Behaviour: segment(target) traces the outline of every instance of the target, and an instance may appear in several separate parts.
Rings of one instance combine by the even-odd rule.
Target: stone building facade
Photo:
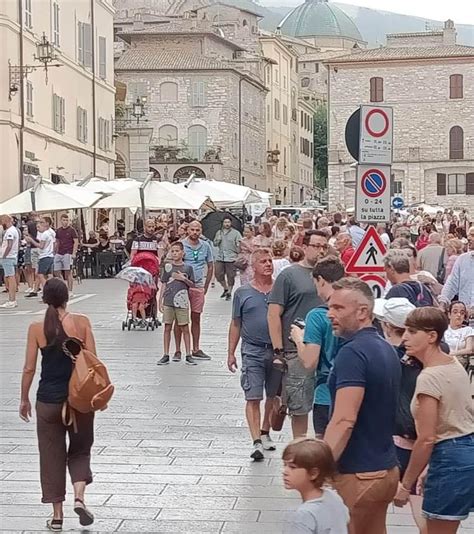
[[[127,85],[126,104],[131,105],[138,97],[146,102],[146,127],[154,129],[151,138],[150,167],[160,178],[183,182],[193,170],[199,175],[239,183],[266,190],[265,137],[265,116],[264,105],[266,93],[260,61],[251,61],[245,70],[239,67],[244,51],[242,47],[212,30],[208,20],[182,18],[158,24],[125,29],[117,36],[126,41],[128,47],[116,62],[116,78]],[[127,166],[128,154],[120,154]]]
[[[341,204],[351,208],[354,204],[355,167],[345,145],[344,134],[347,119],[362,104],[379,104],[393,107],[394,119],[394,145],[392,175],[392,193],[403,197],[407,205],[419,202],[451,207],[474,209],[474,80],[474,47],[455,45],[455,31],[451,21],[447,21],[444,31],[388,36],[386,47],[357,52],[327,61],[329,92],[329,200],[331,208]]]
[[[2,36],[0,51],[0,76],[3,88],[0,92],[0,157],[2,164],[0,184],[0,202],[31,186],[38,175],[54,181],[76,181],[92,175],[113,179],[115,154],[112,132],[115,96],[113,64],[113,19],[114,11],[111,0],[94,0],[92,14],[90,2],[69,2],[30,0],[26,2],[0,2],[0,32]],[[46,81],[43,64],[35,60],[36,46],[43,35],[54,46],[55,62],[61,67],[49,67]],[[21,18],[17,7],[22,4]],[[25,78],[21,79],[20,65]],[[38,69],[26,68],[34,66]]]

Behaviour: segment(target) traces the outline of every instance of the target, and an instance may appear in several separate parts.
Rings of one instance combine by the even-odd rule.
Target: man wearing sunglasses
[[[205,300],[205,296],[210,285],[214,269],[214,260],[211,246],[208,242],[200,238],[202,231],[202,226],[198,221],[194,221],[189,224],[187,237],[182,240],[184,248],[184,264],[192,266],[194,273],[194,277],[195,283],[194,287],[189,289],[189,296],[191,312],[191,330],[193,346],[192,356],[196,359],[209,360],[210,356],[204,353],[200,347],[201,321],[201,315],[203,311]]]

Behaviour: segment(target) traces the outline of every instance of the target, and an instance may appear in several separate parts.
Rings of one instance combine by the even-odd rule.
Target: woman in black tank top
[[[69,472],[75,493],[74,510],[79,516],[80,524],[84,526],[89,525],[94,521],[94,517],[84,504],[85,486],[93,481],[90,466],[90,453],[93,442],[94,426],[94,413],[75,413],[76,427],[65,426],[63,409],[67,408],[68,389],[74,361],[63,351],[63,344],[69,337],[62,325],[66,317],[71,329],[76,327],[75,322],[84,320],[90,330],[87,318],[70,316],[66,311],[68,296],[68,288],[62,279],[54,278],[47,281],[43,290],[43,301],[48,305],[43,324],[33,324],[29,327],[27,353],[22,378],[20,412],[20,417],[28,422],[32,412],[29,397],[29,393],[36,369],[38,349],[41,353],[41,375],[37,392],[36,410],[37,428],[40,462],[40,474],[43,503],[53,503],[53,519],[47,521],[47,529],[61,532],[63,523],[63,504],[66,492],[66,468]],[[95,349],[92,333],[86,332],[86,348]]]

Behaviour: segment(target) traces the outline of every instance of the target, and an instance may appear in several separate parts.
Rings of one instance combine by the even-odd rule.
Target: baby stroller
[[[129,330],[139,328],[143,328],[147,330],[153,330],[162,324],[157,317],[157,285],[159,270],[159,260],[155,254],[148,252],[138,252],[131,261],[131,266],[127,267],[117,274],[117,278],[125,279],[131,283],[127,295],[127,314],[125,319],[122,323],[122,330]],[[133,308],[135,304],[135,311],[144,309],[146,319],[134,319],[133,314]]]

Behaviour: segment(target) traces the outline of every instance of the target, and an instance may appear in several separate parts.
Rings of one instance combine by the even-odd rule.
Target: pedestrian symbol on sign
[[[358,247],[350,259],[346,266],[346,273],[353,273],[357,274],[368,273],[384,272],[384,257],[386,252],[386,248],[376,230],[372,225],[367,230],[363,238]]]
[[[377,257],[379,250],[373,245],[375,244],[371,242],[369,247],[367,250],[366,255],[366,259],[365,263],[367,266],[372,259],[373,265],[378,265],[377,258]]]

